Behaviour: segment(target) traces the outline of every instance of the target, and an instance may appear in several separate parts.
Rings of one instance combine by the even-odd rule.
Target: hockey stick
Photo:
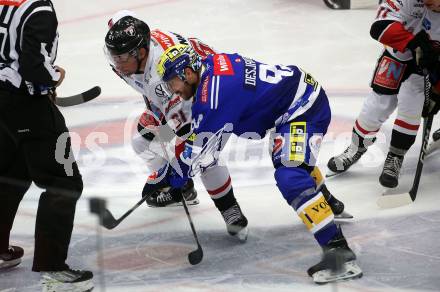
[[[98,86],[96,86],[82,93],[75,95],[67,97],[56,97],[55,100],[55,104],[61,107],[67,107],[82,104],[94,99],[99,96],[101,92],[101,88]]]
[[[152,189],[150,192],[143,196],[141,200],[118,219],[116,219],[112,214],[105,206],[104,200],[100,198],[95,197],[90,199],[90,208],[91,212],[96,214],[99,216],[101,225],[107,229],[113,229],[117,226],[128,216],[144,202],[150,195],[156,191],[156,189]]]
[[[424,163],[424,159],[428,149],[429,138],[433,121],[433,114],[424,119],[423,128],[423,138],[421,147],[417,166],[415,176],[411,190],[407,193],[392,195],[384,195],[380,197],[377,201],[377,205],[381,208],[393,208],[409,204],[415,201],[417,194]],[[429,99],[429,95],[430,85],[429,78],[426,74],[425,79],[425,100],[427,101]]]
[[[202,261],[203,257],[203,250],[199,242],[197,234],[191,217],[185,200],[182,194],[182,203],[189,222],[194,237],[197,244],[197,249],[193,251],[191,251],[188,255],[188,260],[192,266],[200,263]]]
[[[192,231],[195,241],[197,245],[197,249],[192,251],[188,254],[188,260],[192,266],[200,263],[202,261],[203,257],[203,250],[198,239],[197,233],[196,232],[195,227],[190,214],[184,197],[182,192],[182,204],[184,208],[187,217],[190,224],[190,227]],[[157,136],[163,152],[167,159],[167,161],[171,162],[168,153],[164,144],[160,137],[160,132],[155,136]],[[168,166],[171,167],[171,165]]]
[[[324,0],[324,4],[331,9],[339,10],[354,9],[373,8],[377,6],[380,1],[374,0]]]

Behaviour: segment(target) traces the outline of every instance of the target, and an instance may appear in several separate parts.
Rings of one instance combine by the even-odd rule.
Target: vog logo
[[[316,203],[311,209],[317,213],[319,213],[321,211],[325,211],[329,207],[328,203],[324,200],[320,201],[317,205]]]

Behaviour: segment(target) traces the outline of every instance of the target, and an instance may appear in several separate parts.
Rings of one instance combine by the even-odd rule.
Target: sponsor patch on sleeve
[[[407,65],[399,62],[391,58],[384,56],[381,60],[376,71],[374,76],[373,83],[380,86],[391,89],[398,89],[403,76]]]
[[[200,99],[202,103],[207,103],[208,101],[208,94],[209,90],[208,87],[210,78],[209,76],[205,76],[207,77],[203,80],[202,87],[201,95]]]
[[[234,75],[234,71],[230,60],[228,56],[224,54],[216,54],[218,55],[214,55],[213,59],[214,63],[214,74],[217,75]]]

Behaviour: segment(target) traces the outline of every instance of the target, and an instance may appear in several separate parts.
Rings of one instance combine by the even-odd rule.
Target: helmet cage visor
[[[131,57],[136,58],[139,56],[139,49],[135,48],[128,52],[120,54],[112,54],[112,53],[105,45],[103,49],[106,57],[110,64],[114,66],[117,66],[124,63],[128,62]]]

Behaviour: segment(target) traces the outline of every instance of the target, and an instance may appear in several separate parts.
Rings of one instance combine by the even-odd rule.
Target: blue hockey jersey
[[[206,152],[219,152],[226,142],[225,133],[233,133],[239,136],[245,133],[250,134],[246,136],[263,138],[269,129],[283,124],[301,115],[311,108],[321,91],[321,86],[307,73],[295,66],[269,65],[252,60],[237,54],[216,54],[208,57],[204,61],[205,68],[201,76],[201,80],[194,98],[192,109],[192,127],[193,133],[181,158],[193,160],[195,156],[200,160],[200,156]]]

